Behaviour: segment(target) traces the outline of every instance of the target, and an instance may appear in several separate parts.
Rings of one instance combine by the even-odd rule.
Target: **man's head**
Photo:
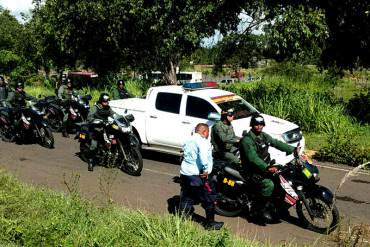
[[[5,86],[6,84],[5,85],[5,80],[3,76],[0,75],[0,86]]]
[[[203,137],[207,139],[209,136],[209,126],[207,124],[203,123],[198,123],[200,124],[197,124],[195,128],[195,132],[199,134]]]
[[[221,120],[225,122],[230,123],[234,120],[235,116],[235,112],[233,108],[228,109],[227,111],[223,111],[221,114]]]
[[[262,115],[256,114],[257,115],[253,115],[250,122],[250,125],[252,129],[252,131],[256,133],[257,134],[261,133],[265,124],[264,117],[263,119]]]
[[[67,79],[66,84],[69,89],[71,89],[73,85],[71,79]]]
[[[109,101],[110,99],[109,94],[104,92],[103,94],[102,92],[99,98],[99,102],[105,109],[105,107],[109,107]]]
[[[123,80],[118,80],[117,85],[119,89],[124,89],[124,86],[125,84]]]
[[[24,83],[22,82],[17,82],[15,86],[16,91],[21,92],[23,92],[24,88]]]

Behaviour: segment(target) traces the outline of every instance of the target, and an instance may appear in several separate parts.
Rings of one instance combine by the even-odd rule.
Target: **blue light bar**
[[[195,83],[184,83],[183,86],[184,89],[189,90],[205,89],[208,88],[215,88],[217,87],[217,83],[215,82],[197,82]]]

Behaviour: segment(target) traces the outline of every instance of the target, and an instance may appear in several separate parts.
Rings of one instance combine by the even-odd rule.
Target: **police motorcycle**
[[[75,91],[74,91],[71,97],[70,103],[67,110],[68,110],[67,131],[68,132],[72,131],[76,131],[78,127],[77,126],[76,124],[79,123],[86,121],[90,108],[90,107],[89,103],[91,99],[91,95],[82,96],[80,95]]]
[[[59,131],[61,127],[63,118],[63,112],[61,107],[58,102],[59,101],[57,97],[55,96],[48,96],[44,98],[37,101],[34,106],[41,110],[45,112],[44,118],[47,122],[49,126],[52,131]]]
[[[81,130],[77,132],[76,139],[78,139],[80,144],[80,158],[87,163],[89,155],[92,135],[96,135],[98,141],[98,145],[96,151],[93,155],[97,164],[103,164],[107,167],[116,167],[130,175],[135,176],[140,176],[143,166],[142,156],[140,150],[140,143],[133,132],[130,122],[134,121],[134,118],[132,114],[121,116],[116,114],[112,117],[108,117],[107,121],[96,119],[91,123],[84,123],[78,124]]]
[[[64,116],[64,112],[68,113],[67,122],[67,133],[73,130],[77,130],[76,123],[84,122],[87,118],[88,112],[89,114],[90,107],[89,103],[91,99],[91,95],[87,95],[83,96],[78,94],[77,91],[73,91],[71,98],[66,104],[62,104],[60,100],[55,97],[49,99],[49,103],[46,109],[47,114],[46,115],[48,121],[53,131],[60,131],[62,128]],[[66,107],[65,111],[62,110]]]
[[[41,110],[36,106],[34,101],[27,101],[28,107],[23,107],[15,109],[8,107],[3,107],[0,111],[0,133],[2,140],[10,142],[15,141],[18,143],[29,143],[35,140],[42,146],[50,149],[54,147],[54,138],[51,130],[47,123],[44,119],[45,111],[44,109]]]
[[[339,221],[339,212],[334,202],[333,193],[327,188],[317,184],[319,180],[319,169],[306,156],[296,156],[294,160],[284,166],[280,166],[277,173],[271,175],[275,188],[269,209],[277,220],[281,217],[280,212],[280,208],[287,210],[295,205],[298,218],[303,227],[319,233],[328,233],[336,228]],[[216,208],[216,212],[220,215],[231,217],[239,215],[241,212],[246,211],[251,215],[256,208],[259,195],[254,192],[258,190],[247,175],[243,176],[236,170],[226,164],[225,162],[216,160],[214,166],[214,175],[216,190],[218,194]]]

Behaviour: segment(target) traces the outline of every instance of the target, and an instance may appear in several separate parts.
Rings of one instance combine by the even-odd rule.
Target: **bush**
[[[356,118],[359,122],[364,123],[370,123],[370,90],[367,90],[369,91],[365,94],[363,93],[357,94],[356,93],[354,97],[350,99],[347,105],[347,110],[350,115]]]
[[[323,132],[328,133],[335,129],[353,125],[352,121],[349,117],[344,115],[344,107],[336,103],[331,94],[316,92],[297,87],[292,87],[279,81],[272,83],[259,83],[252,86],[247,84],[229,86],[227,89],[240,95],[262,112],[276,116],[296,123],[301,127],[303,131],[312,132]]]
[[[317,153],[316,158],[323,160],[344,164],[355,166],[360,165],[370,160],[370,148],[365,148],[358,143],[358,133],[357,135],[354,128],[352,129],[339,129],[327,134],[327,141],[323,148]]]

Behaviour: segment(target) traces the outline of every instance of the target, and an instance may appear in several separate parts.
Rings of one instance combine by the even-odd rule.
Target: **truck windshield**
[[[258,113],[258,110],[257,110],[245,100],[240,98],[241,99],[238,99],[230,101],[226,101],[218,103],[217,104],[221,109],[222,111],[226,111],[232,108],[234,109],[235,113],[235,119],[240,119],[248,117],[254,114],[254,113]]]

